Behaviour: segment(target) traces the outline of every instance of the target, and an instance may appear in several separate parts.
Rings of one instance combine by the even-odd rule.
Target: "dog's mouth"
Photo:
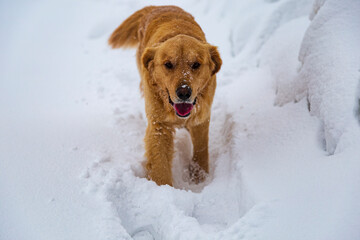
[[[191,113],[191,111],[196,103],[197,98],[196,97],[193,103],[184,102],[176,103],[174,103],[171,99],[169,94],[169,102],[174,108],[177,116],[184,118],[188,117]]]

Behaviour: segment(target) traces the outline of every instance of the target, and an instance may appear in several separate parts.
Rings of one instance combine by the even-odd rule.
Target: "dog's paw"
[[[204,182],[208,174],[207,174],[205,170],[204,170],[196,163],[192,162],[189,166],[190,183],[198,184]]]

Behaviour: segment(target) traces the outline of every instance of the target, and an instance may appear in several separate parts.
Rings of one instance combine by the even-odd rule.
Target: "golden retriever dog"
[[[144,95],[146,116],[148,122],[145,137],[145,150],[147,178],[153,180],[159,185],[172,185],[172,161],[174,150],[174,136],[176,128],[186,128],[191,135],[193,146],[193,162],[190,166],[190,175],[193,181],[197,183],[203,180],[209,170],[208,139],[211,108],[216,86],[216,74],[220,69],[222,62],[217,48],[207,43],[205,36],[201,28],[195,21],[193,16],[176,6],[150,6],[137,11],[125,20],[112,34],[108,42],[112,48],[127,47],[137,47],[137,63],[141,78],[140,88]]]

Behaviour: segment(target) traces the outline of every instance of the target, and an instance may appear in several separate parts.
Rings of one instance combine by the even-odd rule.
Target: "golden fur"
[[[216,87],[216,74],[220,69],[222,61],[216,47],[207,43],[203,31],[190,14],[178,7],[172,6],[149,6],[138,11],[129,17],[114,31],[109,40],[109,44],[114,48],[123,47],[137,47],[137,63],[141,78],[140,87],[144,94],[146,115],[148,122],[145,138],[145,155],[147,159],[146,168],[148,178],[154,181],[159,185],[167,184],[172,186],[172,178],[171,169],[174,147],[173,140],[175,128],[185,127],[190,133],[194,148],[193,160],[200,168],[191,168],[190,173],[196,182],[202,181],[203,177],[202,171],[209,172],[208,158],[208,137],[211,107]],[[189,86],[192,91],[189,101],[193,102],[193,108],[188,117],[178,117],[174,105],[183,103],[177,95],[177,89],[183,84]],[[170,61],[171,70],[167,65]]]

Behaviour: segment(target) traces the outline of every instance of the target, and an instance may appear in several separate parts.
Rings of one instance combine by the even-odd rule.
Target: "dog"
[[[193,145],[193,157],[190,169],[190,177],[196,183],[203,181],[209,170],[208,138],[211,109],[216,87],[216,73],[220,70],[222,63],[220,55],[216,47],[207,43],[204,32],[191,15],[180,8],[175,6],[148,6],[134,13],[129,17],[113,32],[108,41],[111,48],[128,47],[137,47],[136,60],[141,79],[140,88],[145,100],[145,110],[148,123],[144,140],[145,144],[145,150],[147,178],[154,181],[159,185],[172,185],[172,162],[174,151],[174,136],[176,128],[186,128],[190,133]]]

